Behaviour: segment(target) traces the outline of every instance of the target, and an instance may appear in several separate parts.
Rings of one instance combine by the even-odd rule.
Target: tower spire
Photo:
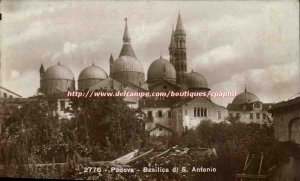
[[[124,19],[125,23],[125,27],[123,37],[123,46],[120,53],[119,57],[124,56],[130,56],[136,58],[137,58],[134,52],[130,43],[130,39],[128,27],[128,19],[126,18]]]
[[[123,42],[126,43],[124,42],[130,43],[130,38],[128,28],[128,24],[127,26],[128,19],[126,18],[124,19],[125,23],[125,28],[123,38]]]
[[[172,52],[173,52],[173,57],[171,63],[173,63],[174,66],[176,70],[176,83],[180,85],[184,84],[185,80],[185,75],[187,72],[187,68],[186,49],[186,34],[184,30],[181,15],[179,10],[177,22],[176,29],[174,33],[174,45],[175,47]]]
[[[177,22],[175,33],[176,34],[177,33],[181,33],[185,34],[185,31],[183,25],[181,15],[179,10]]]

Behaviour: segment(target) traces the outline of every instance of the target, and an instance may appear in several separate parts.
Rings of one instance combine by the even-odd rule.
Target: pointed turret
[[[114,60],[112,55],[111,53],[109,61],[110,65],[110,74],[114,73],[113,72],[113,66]]]
[[[45,70],[43,65],[42,63],[39,70],[40,74],[40,86],[39,90],[42,91],[43,90],[42,85],[42,80],[45,73]]]
[[[114,61],[113,55],[111,53],[110,58],[110,63],[113,63]]]
[[[40,71],[40,80],[42,80],[45,73],[45,69],[43,64],[41,64]]]
[[[45,70],[43,65],[42,63],[39,70],[40,74],[40,78],[43,78],[41,77],[45,74]]]
[[[128,27],[127,22],[127,18],[125,18],[125,27],[123,37],[123,46],[120,53],[119,57],[124,56],[130,56],[136,58],[137,58],[134,52],[130,43],[130,39]]]

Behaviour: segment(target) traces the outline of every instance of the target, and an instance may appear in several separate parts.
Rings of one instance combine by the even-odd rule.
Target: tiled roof
[[[69,92],[60,92],[58,91],[48,96],[50,98],[68,98],[67,93]]]
[[[289,110],[293,109],[300,108],[300,97],[296,97],[296,98],[286,101],[283,101],[275,104],[269,112],[271,112],[272,113],[277,111],[280,110],[288,109]]]
[[[171,82],[167,80],[162,80],[158,81],[154,83],[149,85],[150,88],[151,86],[152,90],[154,86],[155,87],[164,83],[167,83],[171,85],[177,89],[178,90],[180,90],[180,86],[178,86],[178,85]]]
[[[1,86],[0,85],[0,89],[2,89],[15,95],[19,97],[23,97],[22,96],[12,91]]]
[[[177,107],[181,106],[190,101],[192,100],[190,99],[183,99],[181,100],[177,102],[175,102],[177,103],[172,106],[173,107]]]
[[[127,82],[123,83],[123,84],[135,90],[143,91],[147,91],[147,90],[143,88],[133,84],[129,82]]]
[[[179,101],[175,104],[174,103],[173,107],[178,107],[183,105],[189,102],[194,101],[200,101],[202,103],[210,103],[218,106],[220,105],[218,105],[213,102],[208,98],[204,97],[195,97],[193,98],[186,98]]]
[[[171,130],[171,129],[160,124],[156,124],[154,128],[150,129],[149,132],[150,132],[158,128],[162,128],[167,130],[171,132],[173,132],[173,130]]]
[[[139,104],[140,108],[151,107],[170,107],[178,101],[178,99],[173,99],[157,100],[149,98],[145,98],[140,100],[139,99]]]

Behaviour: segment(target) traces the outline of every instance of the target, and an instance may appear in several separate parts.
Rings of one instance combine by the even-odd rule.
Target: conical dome
[[[147,78],[147,82],[150,83],[151,83],[162,80],[167,80],[174,83],[176,82],[176,71],[173,65],[167,60],[160,57],[160,58],[154,61],[150,66],[148,70]]]
[[[123,38],[123,46],[120,53],[119,58],[118,58],[112,63],[110,73],[111,71],[111,77],[118,81],[122,82],[123,83],[130,83],[140,87],[144,84],[144,72],[142,64],[136,57],[130,43],[130,38],[127,23],[127,18],[125,18],[125,28]]]
[[[137,58],[133,49],[130,42],[131,39],[130,38],[127,22],[127,18],[125,18],[125,27],[123,37],[123,45],[119,55],[119,57],[124,56],[130,56],[136,58]]]

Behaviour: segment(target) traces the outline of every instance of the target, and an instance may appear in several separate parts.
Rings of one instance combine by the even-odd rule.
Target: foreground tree
[[[30,164],[61,162],[66,162],[68,158],[75,158],[88,157],[95,161],[102,160],[111,160],[129,151],[143,147],[147,141],[147,135],[145,131],[143,122],[144,114],[138,110],[130,109],[121,98],[89,99],[73,99],[72,108],[70,112],[74,114],[72,120],[60,119],[55,112],[56,100],[41,96],[30,99],[21,109],[12,108],[9,118],[5,120],[4,130],[1,134],[1,164],[5,166],[6,173],[1,174],[7,176],[21,177],[23,176],[36,177],[29,172],[27,167]]]
[[[144,124],[145,114],[138,109],[129,108],[122,98],[112,97],[108,97],[104,98],[76,98],[72,99],[72,111],[69,111],[75,116],[72,120],[74,130],[75,140],[88,148],[86,152],[82,154],[93,156],[93,160],[109,160],[133,150],[139,148],[146,146],[147,140],[148,139],[147,134],[144,128]]]
[[[235,174],[242,173],[246,157],[248,153],[255,155],[247,171],[247,173],[257,174],[259,166],[260,157],[263,152],[264,156],[263,165],[261,174],[267,174],[269,168],[278,163],[286,161],[287,155],[286,151],[282,146],[274,137],[273,126],[272,122],[262,124],[252,123],[248,124],[237,121],[237,120],[218,123],[214,123],[210,120],[204,120],[195,130],[191,130],[183,137],[183,143],[189,147],[205,147],[216,148],[218,156],[216,160],[209,163],[212,165],[216,165],[218,173],[214,176],[216,180],[233,180],[235,175]],[[189,138],[193,137],[193,139]]]
[[[5,170],[14,172],[14,170],[9,167],[14,167],[17,169],[23,169],[27,164],[44,163],[52,161],[54,157],[56,157],[59,151],[65,148],[68,143],[64,138],[65,133],[57,116],[49,108],[48,102],[45,98],[41,96],[29,100],[22,108],[18,109],[14,107],[10,108],[11,114],[4,122],[5,129],[2,133],[1,138],[1,151],[4,158],[1,163],[5,165]],[[28,174],[29,173],[17,172],[21,174]]]

